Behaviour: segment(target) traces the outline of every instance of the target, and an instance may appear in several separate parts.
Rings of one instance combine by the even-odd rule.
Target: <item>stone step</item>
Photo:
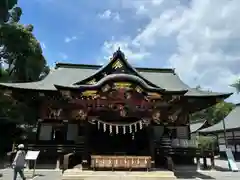
[[[136,179],[150,179],[155,180],[153,179],[169,180],[176,179],[176,178],[173,172],[171,171],[164,170],[147,172],[141,172],[117,171],[114,172],[110,171],[83,171],[76,169],[70,169],[65,171],[62,177],[62,180],[86,180],[86,179],[90,180],[94,180],[107,178],[112,179],[118,179],[120,180],[127,179],[131,180]]]

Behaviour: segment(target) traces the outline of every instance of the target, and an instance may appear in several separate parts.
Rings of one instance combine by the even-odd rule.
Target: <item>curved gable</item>
[[[93,74],[87,78],[78,82],[74,83],[73,85],[95,84],[108,75],[115,74],[127,74],[136,76],[144,81],[148,86],[156,88],[162,88],[148,80],[144,77],[133,67],[129,64],[124,55],[119,48],[113,55],[113,56],[107,64],[103,66]]]

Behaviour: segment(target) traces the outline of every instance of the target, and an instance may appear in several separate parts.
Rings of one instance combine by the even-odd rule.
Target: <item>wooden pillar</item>
[[[36,140],[35,144],[36,143],[39,141],[39,137],[41,132],[41,125],[43,124],[41,124],[43,120],[42,119],[38,119],[37,126]]]
[[[90,125],[87,120],[85,120],[84,125],[84,145],[83,149],[84,148],[82,156],[82,166],[83,170],[85,170],[89,169],[90,165],[90,160],[91,162],[89,151],[89,137]]]
[[[154,136],[153,129],[151,125],[152,124],[150,124],[147,130],[148,130],[149,142],[149,147],[151,159],[151,168],[155,168],[155,151]]]
[[[63,122],[64,126],[63,129],[64,133],[63,131],[64,135],[64,140],[63,144],[66,144],[67,142],[68,128],[68,124],[69,124],[68,120],[63,120]]]
[[[166,157],[167,161],[167,166],[168,170],[173,171],[174,169],[174,164],[171,156],[168,156]]]
[[[207,159],[204,155],[203,160],[203,168],[206,169],[207,169]]]
[[[213,153],[213,157],[212,155],[210,159],[211,161],[211,169],[215,169],[215,164],[214,155]]]

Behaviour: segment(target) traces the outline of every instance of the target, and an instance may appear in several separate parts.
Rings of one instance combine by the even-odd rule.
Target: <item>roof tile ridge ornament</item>
[[[176,75],[177,75],[176,70],[176,68],[172,68],[173,70],[173,74]]]
[[[57,69],[58,67],[58,63],[60,62],[56,61],[53,63],[55,64],[54,69]]]
[[[113,53],[113,57],[111,58],[112,60],[120,58],[118,59],[125,59],[125,55],[121,50],[119,46],[117,51]]]

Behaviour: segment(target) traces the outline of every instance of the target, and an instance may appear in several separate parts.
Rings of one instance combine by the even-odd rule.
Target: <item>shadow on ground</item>
[[[193,179],[197,178],[202,179],[216,179],[210,176],[206,175],[205,175],[201,173],[197,172],[174,172],[174,175],[179,179]]]

